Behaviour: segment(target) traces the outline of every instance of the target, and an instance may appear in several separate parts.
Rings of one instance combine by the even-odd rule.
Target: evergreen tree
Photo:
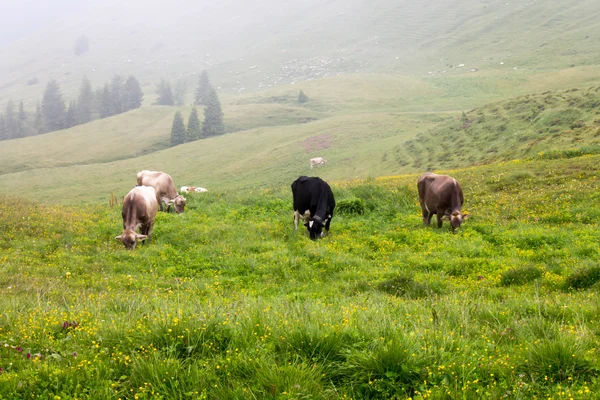
[[[91,121],[93,118],[94,96],[91,84],[88,78],[84,76],[81,83],[79,95],[77,103],[78,107],[77,114],[77,122],[80,124],[84,124]]]
[[[37,103],[36,109],[34,125],[34,129],[35,133],[39,135],[45,131],[44,124],[43,116],[41,108],[39,102]]]
[[[12,100],[9,100],[6,105],[5,116],[5,134],[7,139],[11,139],[19,137],[18,134],[17,124],[17,120],[15,117],[14,108],[14,104]]]
[[[109,86],[108,84],[105,84],[102,90],[98,92],[99,96],[97,100],[98,109],[98,113],[100,118],[105,118],[111,116],[112,110],[112,99]]]
[[[77,120],[77,105],[75,100],[71,100],[69,104],[69,106],[65,115],[65,128],[69,128],[78,125]]]
[[[304,93],[302,90],[300,90],[297,101],[299,102],[297,103],[304,103],[308,101],[309,99]]]
[[[111,115],[115,115],[119,114],[123,112],[123,98],[122,100],[123,85],[121,76],[117,75],[114,75],[111,82],[110,86],[111,110]]]
[[[7,134],[6,129],[5,119],[3,114],[0,114],[0,140],[7,140],[8,138]]]
[[[133,76],[129,76],[126,81],[124,86],[123,95],[123,110],[124,112],[141,107],[142,102],[143,98],[143,93],[139,81]]]
[[[48,82],[42,100],[42,112],[44,123],[45,132],[55,131],[64,128],[65,106],[63,98],[58,84],[54,79]]]
[[[207,105],[209,91],[213,88],[212,87],[209,81],[208,75],[206,70],[203,70],[199,78],[199,81],[195,95],[195,103],[193,104],[200,105]]]
[[[27,117],[27,116],[24,110],[24,106],[23,101],[20,101],[17,122],[17,133],[18,137],[23,137],[28,136]]]
[[[158,84],[156,92],[158,95],[158,100],[153,104],[162,105],[174,105],[174,100],[173,95],[170,84],[164,79]]]
[[[175,146],[184,143],[186,135],[186,131],[184,121],[181,114],[178,110],[175,114],[172,127],[171,134],[171,146]]]
[[[198,115],[197,109],[194,107],[189,117],[186,135],[186,142],[194,141],[202,138],[202,132]]]
[[[202,128],[202,136],[207,137],[219,135],[225,133],[223,121],[223,114],[217,93],[212,87],[207,94],[206,105],[204,111],[204,116],[205,116]]]
[[[185,97],[187,90],[187,82],[183,80],[179,79],[181,80],[178,80],[175,86],[174,95],[174,99],[176,107],[177,106],[183,106],[185,102]]]

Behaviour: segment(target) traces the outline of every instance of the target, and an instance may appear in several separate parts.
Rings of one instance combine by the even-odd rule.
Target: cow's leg
[[[298,228],[298,225],[300,216],[298,210],[294,211],[294,220],[295,230],[299,229]]]
[[[325,229],[328,233],[329,232],[330,224],[331,220],[333,216],[333,214],[331,214],[327,220],[325,224]]]
[[[147,234],[148,238],[147,241],[150,242],[152,238],[152,235],[154,222],[153,220],[152,222],[150,222],[147,230]]]
[[[422,216],[424,225],[428,225],[430,224],[431,216],[432,216],[429,212],[425,207],[422,207]]]
[[[438,228],[441,228],[443,223],[443,219],[444,213],[445,210],[442,209],[438,209],[436,214],[437,218],[437,224]]]

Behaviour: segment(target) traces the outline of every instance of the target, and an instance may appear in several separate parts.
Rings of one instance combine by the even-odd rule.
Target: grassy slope
[[[131,159],[108,163],[32,170],[2,175],[4,193],[19,193],[24,197],[54,202],[69,203],[84,201],[105,201],[112,193],[125,194],[135,182],[135,173],[142,169],[154,169],[168,171],[173,177],[177,185],[196,185],[218,190],[277,186],[289,183],[299,175],[317,173],[328,179],[374,176],[398,170],[400,166],[392,153],[387,152],[397,143],[409,139],[419,130],[433,127],[441,120],[437,115],[414,116],[410,115],[362,114],[354,116],[339,116],[300,125],[260,128],[203,140]],[[313,171],[309,169],[308,158],[323,154],[329,161],[326,167]]]
[[[529,81],[518,72],[506,78],[503,86],[491,78],[471,76],[449,79],[433,77],[425,81],[407,77],[386,75],[362,75],[344,76],[308,82],[302,85],[311,100],[300,107],[296,102],[298,86],[288,86],[243,96],[228,96],[223,99],[227,129],[231,131],[261,127],[143,155],[152,150],[158,150],[168,142],[173,108],[152,107],[56,133],[0,143],[0,164],[3,175],[2,192],[55,201],[105,200],[113,192],[120,194],[128,192],[132,174],[143,168],[162,169],[173,175],[178,183],[231,189],[285,184],[300,174],[317,173],[328,179],[341,179],[385,175],[443,167],[463,166],[488,160],[520,157],[517,144],[528,146],[528,137],[550,137],[557,132],[537,132],[541,125],[548,129],[546,118],[534,124],[524,118],[531,105],[525,104],[548,95],[528,95],[501,103],[502,112],[496,115],[490,111],[498,105],[492,104],[468,113],[473,122],[468,130],[455,132],[461,116],[458,112],[445,112],[459,107],[467,110],[490,98],[498,98],[540,90],[545,81],[547,86],[560,88],[575,82],[595,83],[592,69],[572,68],[570,73],[545,74],[544,80]],[[594,111],[590,101],[577,108],[585,117],[588,128],[580,139],[581,143],[593,139]],[[307,159],[319,155],[332,162],[318,172],[307,169]],[[565,93],[567,100],[558,100],[555,112],[562,112],[571,97],[582,95],[586,90]],[[539,150],[562,147],[566,142],[547,139]],[[486,113],[487,123],[477,125],[476,113]],[[446,138],[469,134],[465,139],[447,142]],[[454,114],[457,121],[436,126]],[[499,147],[495,158],[490,156],[489,146]],[[405,147],[405,142],[418,134],[422,136]],[[497,131],[502,124],[507,125],[506,132]],[[519,130],[520,135],[504,135]],[[542,115],[552,112],[549,105]],[[189,107],[182,110],[186,119]],[[504,104],[511,104],[510,109],[504,109]],[[82,145],[92,140],[93,146]],[[466,143],[470,144],[464,149],[459,148]]]
[[[15,140],[0,142],[0,174],[43,168],[49,168],[75,165],[101,163],[135,157],[169,147],[170,133],[173,117],[178,108],[170,107],[152,106],[143,108],[109,118],[95,121],[66,130]],[[284,125],[301,123],[319,118],[320,113],[293,105],[272,104],[268,105],[230,105],[224,107],[226,130],[230,132],[249,129],[258,126]],[[191,108],[187,107],[181,110],[187,123]],[[203,118],[201,108],[199,118]]]
[[[474,215],[455,236],[445,228],[421,227],[414,175],[336,184],[332,187],[338,199],[361,197],[368,211],[362,216],[335,215],[330,236],[312,243],[303,232],[293,232],[289,186],[243,193],[212,192],[190,197],[188,210],[182,215],[158,215],[153,244],[128,252],[112,238],[120,232],[120,209],[103,206],[76,208],[52,207],[6,198],[0,199],[0,228],[3,232],[0,257],[0,342],[2,355],[0,395],[11,398],[35,394],[101,398],[132,397],[248,398],[308,397],[323,398],[460,398],[499,398],[503,396],[586,398],[598,392],[598,289],[599,269],[597,219],[598,183],[600,155],[566,160],[516,162],[452,171],[465,190],[465,208]],[[569,290],[569,284],[584,288],[592,286],[591,290]]]
[[[565,91],[547,91],[539,94],[522,96],[514,99],[489,104],[470,111],[408,142],[396,150],[411,159],[412,167],[425,169],[450,168],[494,161],[537,156],[540,153],[562,151],[585,148],[591,149],[600,145],[600,85],[581,90],[573,89]]]

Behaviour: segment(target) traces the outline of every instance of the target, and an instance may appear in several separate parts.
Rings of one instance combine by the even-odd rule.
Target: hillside
[[[573,149],[584,153],[600,152],[600,85],[583,90],[573,89],[565,91],[548,91],[538,94],[521,96],[516,98],[486,105],[457,116],[451,121],[441,125],[396,148],[397,152],[406,156],[414,168],[423,170],[449,168],[507,160],[544,156],[548,157],[566,155]]]
[[[265,0],[249,4],[241,0],[229,0],[216,3],[175,1],[164,7],[161,2],[129,1],[126,6],[122,2],[94,0],[37,30],[0,49],[3,55],[0,61],[0,105],[10,98],[23,99],[33,107],[50,77],[58,80],[68,98],[75,96],[83,76],[87,74],[95,86],[107,82],[113,74],[135,74],[144,86],[147,101],[151,101],[154,85],[162,78],[185,81],[194,87],[197,74],[207,68],[216,85],[229,92],[238,93],[340,74],[373,72],[400,73],[418,77],[467,75],[475,68],[477,74],[501,79],[516,68],[530,75],[577,66],[598,65],[600,59],[596,50],[600,41],[600,12],[594,0],[585,0],[563,4],[548,0],[509,2],[497,0],[461,0],[424,2],[380,0],[372,2],[337,0],[328,2],[308,1],[286,1],[283,8],[273,0]],[[83,33],[90,39],[90,51],[80,56],[73,55],[74,40]],[[29,86],[26,82],[36,77],[40,83]]]
[[[598,185],[600,155],[569,159],[514,162],[451,171],[465,189],[465,208],[473,215],[454,236],[448,228],[422,227],[414,175],[333,183],[332,188],[339,203],[329,236],[315,243],[292,227],[290,186],[286,185],[267,190],[190,194],[185,214],[158,214],[152,243],[127,252],[113,237],[122,231],[120,208],[106,205],[57,207],[0,196],[0,295],[1,397],[154,398],[283,398],[360,399],[399,398],[512,398],[589,398],[599,391],[598,287],[600,279],[597,220]],[[342,213],[343,199],[359,199],[366,208],[363,216]]]

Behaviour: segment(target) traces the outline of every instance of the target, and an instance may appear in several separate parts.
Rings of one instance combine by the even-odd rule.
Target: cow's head
[[[172,203],[174,206],[176,213],[183,213],[186,204],[186,200],[183,196],[179,195],[172,201]]]
[[[148,238],[146,235],[141,235],[130,229],[125,229],[121,235],[115,237],[116,240],[121,240],[127,250],[132,250],[135,248],[138,241],[142,241]]]
[[[463,221],[464,221],[470,217],[470,214],[464,213],[466,214],[463,214],[459,211],[455,211],[451,214],[450,219],[450,221],[452,228],[453,233],[455,229],[460,228],[461,225]]]
[[[308,219],[308,221],[304,224],[306,227],[311,239],[315,240],[324,236],[323,228],[327,222],[327,218],[324,222],[317,214],[313,217]]]

